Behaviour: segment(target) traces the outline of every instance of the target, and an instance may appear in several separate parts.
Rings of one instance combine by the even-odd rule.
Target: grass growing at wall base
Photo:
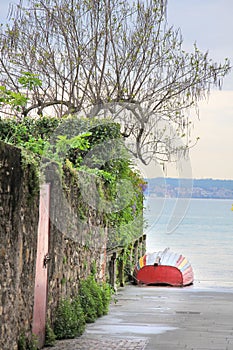
[[[50,347],[55,345],[56,337],[56,336],[50,324],[47,321],[46,325],[45,334],[45,345],[46,347]]]
[[[32,336],[30,338],[26,336],[25,332],[23,330],[20,335],[18,341],[18,350],[38,350],[38,340],[36,336],[37,335],[32,334]]]

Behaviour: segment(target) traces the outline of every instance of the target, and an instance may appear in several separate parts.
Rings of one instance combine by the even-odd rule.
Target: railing
[[[107,250],[107,267],[108,281],[115,291],[118,285],[122,287],[124,286],[126,281],[133,281],[133,273],[134,267],[138,260],[141,256],[145,255],[146,249],[146,234],[143,235],[132,241],[128,246],[124,247],[119,246],[109,250]]]

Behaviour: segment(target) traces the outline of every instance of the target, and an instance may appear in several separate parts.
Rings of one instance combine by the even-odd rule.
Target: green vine
[[[50,159],[50,162],[56,162],[63,178],[63,186],[66,192],[70,196],[70,184],[66,183],[66,177],[72,177],[72,188],[79,188],[82,179],[82,192],[75,191],[79,198],[79,205],[77,212],[81,220],[86,220],[88,216],[89,206],[86,196],[91,194],[92,187],[98,194],[98,200],[94,204],[96,215],[102,217],[102,221],[109,227],[108,246],[113,247],[118,245],[126,246],[134,239],[142,234],[144,224],[142,215],[143,209],[143,188],[145,184],[140,175],[132,169],[133,165],[123,143],[120,131],[120,126],[108,119],[100,121],[96,119],[76,119],[69,117],[62,119],[42,117],[36,120],[25,118],[21,121],[0,119],[1,134],[0,138],[6,142],[22,147],[23,151],[22,163],[25,168],[30,167],[32,177],[29,181],[29,193],[37,192],[39,183],[34,183],[35,178],[39,179],[39,165],[42,156]],[[108,160],[104,161],[104,153],[106,144],[108,148]],[[97,146],[98,152],[95,152]]]

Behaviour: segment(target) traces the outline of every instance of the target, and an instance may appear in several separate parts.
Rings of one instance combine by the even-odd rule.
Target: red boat
[[[193,283],[194,277],[192,266],[186,258],[180,254],[172,252],[168,247],[163,251],[156,252],[149,254],[147,254],[140,258],[134,270],[134,278],[138,284],[157,285],[185,286],[189,285]]]

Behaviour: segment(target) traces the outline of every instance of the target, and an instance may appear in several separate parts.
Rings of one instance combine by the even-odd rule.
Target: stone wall
[[[17,344],[20,333],[25,332],[27,337],[32,331],[34,292],[37,246],[37,237],[39,214],[39,192],[38,181],[34,167],[26,162],[21,150],[0,142],[0,192],[1,196],[0,209],[0,262],[1,266],[0,285],[0,350],[17,349]],[[93,268],[97,271],[97,276],[104,279],[104,270],[105,266],[104,251],[107,233],[103,218],[81,201],[80,191],[77,180],[67,169],[62,183],[57,167],[51,163],[46,170],[45,181],[51,183],[50,220],[49,247],[50,260],[48,264],[48,318],[53,322],[55,309],[60,299],[67,296],[72,296],[78,293],[78,283],[81,278],[85,278]]]
[[[9,146],[0,142],[0,267],[0,333],[0,349],[4,350],[17,349],[17,343],[20,332],[23,331],[30,334],[32,325],[33,307],[34,283],[36,255],[37,229],[38,221],[38,192],[34,191],[33,186],[34,179],[36,188],[36,176],[31,165],[22,165],[22,155],[20,150]]]
[[[50,222],[49,254],[51,259],[48,265],[49,278],[48,295],[48,317],[53,324],[54,312],[58,302],[61,298],[69,296],[72,297],[78,294],[78,286],[79,280],[85,278],[90,274],[92,269],[96,270],[96,277],[102,280],[105,276],[105,260],[103,259],[106,246],[107,230],[104,224],[103,217],[94,210],[87,206],[81,195],[78,181],[77,174],[71,174],[70,170],[64,168],[64,175],[62,180],[58,169],[55,164],[51,164],[47,167],[46,176],[46,182],[51,183]]]

